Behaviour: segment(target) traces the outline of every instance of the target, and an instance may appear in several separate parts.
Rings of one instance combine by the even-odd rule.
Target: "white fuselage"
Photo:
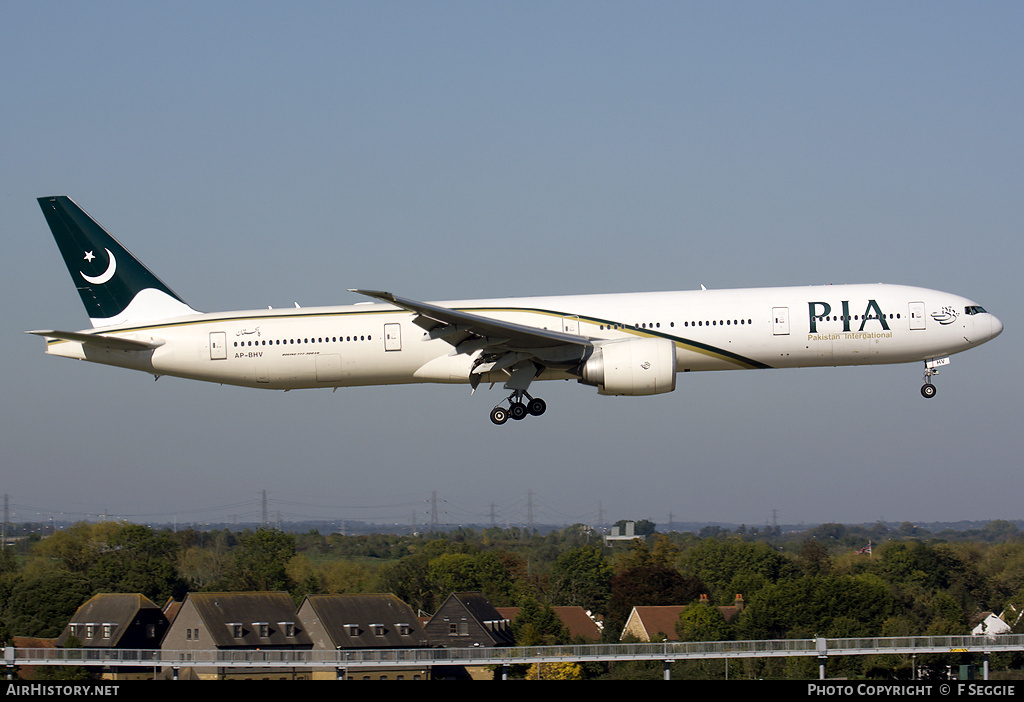
[[[1000,321],[966,298],[934,290],[886,284],[868,284],[472,300],[438,303],[448,307],[523,325],[581,335],[595,341],[654,336],[675,342],[677,372],[685,371],[882,364],[921,361],[944,357],[984,343],[1002,331]],[[264,310],[190,315],[144,325],[112,326],[83,332],[162,342],[155,350],[114,350],[58,339],[48,341],[47,353],[148,372],[241,386],[278,389],[419,383],[469,383],[474,354],[457,354],[443,339],[433,339],[413,321],[415,314],[388,304],[368,303],[347,306]],[[564,370],[546,370],[538,379],[571,378]],[[501,381],[507,376],[496,371],[484,381]]]

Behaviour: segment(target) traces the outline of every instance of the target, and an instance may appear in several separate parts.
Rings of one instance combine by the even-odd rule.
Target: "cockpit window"
[[[987,311],[981,306],[977,305],[965,306],[965,313],[968,315],[974,315],[984,313]]]

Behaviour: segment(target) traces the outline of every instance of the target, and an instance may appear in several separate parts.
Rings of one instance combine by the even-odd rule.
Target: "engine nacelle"
[[[601,343],[583,366],[581,373],[581,382],[598,387],[599,394],[637,396],[658,394],[674,391],[676,384],[676,345],[669,340],[656,338],[634,338]]]

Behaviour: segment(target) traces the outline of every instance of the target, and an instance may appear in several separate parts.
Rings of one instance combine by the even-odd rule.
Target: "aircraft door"
[[[211,332],[209,338],[210,360],[222,360],[227,358],[226,332]]]
[[[926,328],[925,305],[923,302],[909,302],[910,328],[912,330],[922,330]]]
[[[399,323],[389,323],[384,325],[384,337],[385,351],[401,351],[401,328]]]
[[[773,335],[786,335],[790,334],[789,315],[788,307],[776,307],[772,309],[773,331]]]

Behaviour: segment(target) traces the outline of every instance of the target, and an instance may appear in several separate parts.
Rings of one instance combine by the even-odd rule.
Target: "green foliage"
[[[238,591],[281,591],[288,590],[291,584],[287,572],[288,563],[295,554],[295,537],[282,531],[268,528],[260,528],[255,532],[244,535],[241,539],[228,574],[228,585],[230,589]]]
[[[895,603],[884,583],[872,576],[820,575],[815,576],[804,575],[795,578],[782,580],[767,585],[748,599],[740,621],[740,637],[746,639],[809,638],[817,636],[837,637],[876,636],[886,620],[895,610]]]
[[[93,593],[88,579],[82,575],[51,570],[22,581],[13,588],[4,608],[5,623],[10,635],[53,638],[59,635],[76,611]]]
[[[610,565],[602,554],[599,546],[587,545],[570,549],[559,556],[552,569],[549,581],[549,595],[553,604],[560,605],[580,606],[589,611],[605,613],[610,595],[610,582],[613,571]]]
[[[149,527],[137,525],[124,525],[115,533],[110,534],[104,550],[95,560],[88,572],[95,592],[115,592],[140,593],[161,604],[171,597],[182,598],[187,590],[187,585],[177,572],[178,543],[168,533],[156,533]]]
[[[765,586],[783,579],[795,577],[798,569],[792,558],[788,558],[764,542],[751,542],[736,540],[705,539],[684,553],[680,565],[681,572],[697,579],[704,584],[710,599],[717,604],[727,604],[732,602],[737,593],[746,599]]]
[[[675,633],[680,641],[721,641],[731,638],[731,630],[719,608],[706,601],[689,605],[681,612],[675,627]]]
[[[979,530],[933,534],[914,524],[853,526],[825,524],[785,537],[776,529],[714,527],[701,534],[654,534],[627,544],[604,545],[595,530],[582,524],[542,535],[518,528],[460,529],[429,535],[287,533],[272,529],[174,532],[126,523],[80,523],[45,537],[24,541],[17,553],[0,552],[0,636],[57,636],[77,607],[98,591],[141,592],[160,604],[189,590],[288,590],[298,602],[305,593],[392,592],[418,610],[431,614],[452,591],[481,591],[497,606],[519,605],[522,609],[513,627],[520,643],[561,643],[567,637],[550,606],[575,604],[605,617],[605,640],[614,641],[633,606],[647,604],[687,605],[673,633],[688,640],[964,634],[980,610],[1024,612],[1024,537],[1013,523],[997,520]],[[885,677],[909,676],[909,661],[894,655],[829,662],[829,675]],[[816,673],[813,661],[751,660],[731,665],[729,677],[781,677]],[[581,666],[586,677],[661,678],[662,665]],[[726,677],[726,665],[679,662],[673,666],[673,678]],[[727,624],[717,606],[732,605],[736,595],[742,595],[746,608]],[[993,656],[993,666],[1021,667],[1024,655]],[[939,670],[947,656],[917,657],[918,668]],[[854,553],[870,541],[873,555]],[[709,596],[708,604],[697,604],[700,594]]]
[[[632,607],[643,605],[675,605],[695,601],[707,589],[698,578],[685,576],[670,562],[675,556],[675,552],[665,541],[659,542],[654,550],[649,550],[644,542],[634,541],[630,553],[617,564],[616,573],[611,577],[610,588],[611,592],[606,615],[606,631],[619,632],[624,626]]]
[[[521,602],[521,609],[512,623],[512,628],[517,646],[523,646],[556,645],[569,643],[569,633],[555,612],[550,606],[542,605],[532,598],[528,598]]]

